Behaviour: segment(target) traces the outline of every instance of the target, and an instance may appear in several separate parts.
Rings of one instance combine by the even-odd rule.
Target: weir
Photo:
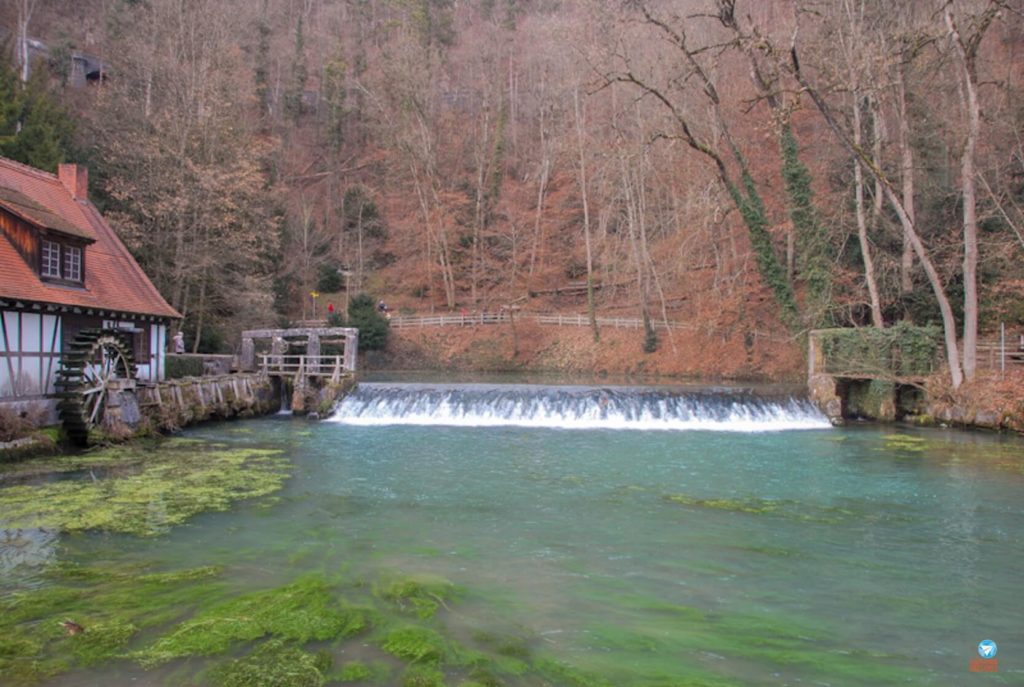
[[[563,429],[662,430],[676,431],[695,430],[754,432],[829,428],[829,420],[810,401],[791,397],[767,397],[740,391],[714,391],[686,392],[648,388],[520,385],[362,383],[340,403],[330,421],[350,425],[442,425],[472,427],[512,426]]]

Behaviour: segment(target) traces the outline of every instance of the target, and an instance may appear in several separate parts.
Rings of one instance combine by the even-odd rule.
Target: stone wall
[[[199,421],[237,417],[249,417],[276,412],[280,402],[270,378],[259,374],[233,374],[204,377],[195,377],[164,381],[152,386],[140,387],[138,391],[139,405],[143,419],[153,428],[162,431],[172,431]]]
[[[1024,398],[1009,380],[1004,384],[991,380],[982,380],[955,390],[948,388],[948,380],[935,376],[920,384],[907,384],[888,380],[847,378],[818,373],[808,379],[809,398],[837,425],[848,419],[862,419],[883,422],[904,421],[924,426],[950,426],[1010,431],[1024,433]]]

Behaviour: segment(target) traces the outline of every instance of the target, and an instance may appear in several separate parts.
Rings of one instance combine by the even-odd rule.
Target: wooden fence
[[[448,326],[475,326],[505,324],[510,322],[511,317],[508,311],[459,314],[422,315],[397,315],[390,318],[390,326],[397,329]],[[533,322],[541,325],[587,327],[591,325],[589,316],[581,314],[541,313],[523,313],[515,313],[515,322]],[[621,317],[596,317],[596,321],[599,328],[638,329],[643,329],[643,318]],[[651,326],[657,331],[696,331],[707,328],[697,324],[651,318]],[[758,331],[752,331],[753,336],[779,341],[791,341],[789,337]]]
[[[996,341],[979,341],[977,348],[977,368],[1000,371],[1019,366],[1024,366],[1024,351],[1017,342],[1004,342]]]

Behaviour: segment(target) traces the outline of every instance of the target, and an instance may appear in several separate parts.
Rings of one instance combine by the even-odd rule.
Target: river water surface
[[[167,570],[219,565],[218,586],[200,608],[182,609],[182,618],[242,593],[274,588],[313,573],[345,580],[347,597],[378,594],[382,579],[444,580],[454,591],[428,594],[422,614],[400,604],[393,621],[385,604],[366,631],[345,640],[306,643],[332,654],[333,668],[322,671],[340,685],[339,667],[354,660],[373,669],[355,684],[658,685],[884,685],[1024,684],[1024,466],[1024,447],[1018,439],[952,431],[870,427],[833,428],[804,403],[710,393],[682,395],[614,388],[456,387],[366,384],[328,422],[312,423],[283,416],[191,429],[184,436],[196,442],[281,450],[292,473],[275,497],[236,502],[225,512],[205,512],[152,537],[92,531],[43,537],[40,554],[15,560],[5,572],[6,595],[53,585],[44,570],[60,561],[130,568],[156,561]],[[179,658],[147,669],[128,658],[115,658],[46,678],[59,685],[203,683],[215,658]],[[411,659],[383,650],[380,635],[394,621],[431,628],[447,641],[450,654]],[[998,643],[999,673],[976,676],[968,668],[984,638]],[[135,636],[122,653],[145,646],[183,620],[169,618]],[[485,671],[466,654],[473,651],[496,658]],[[408,663],[428,665],[435,672],[409,673]],[[237,642],[230,655],[243,655],[253,644]]]

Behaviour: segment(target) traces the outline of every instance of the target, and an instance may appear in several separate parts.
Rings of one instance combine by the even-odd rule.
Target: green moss
[[[381,646],[387,652],[399,658],[413,662],[433,663],[442,659],[446,653],[446,645],[442,636],[435,631],[427,628],[412,626],[407,626],[392,630],[383,639]]]
[[[309,653],[278,640],[271,640],[259,646],[248,656],[219,665],[208,674],[210,683],[218,687],[319,687],[325,683],[324,671],[330,667],[329,656],[325,662],[324,656]]]
[[[254,640],[267,635],[302,643],[314,640],[326,640],[351,636],[368,626],[366,611],[345,606],[335,599],[331,588],[322,578],[308,577],[286,586],[271,590],[247,595],[215,606],[178,625],[173,631],[157,640],[150,647],[133,653],[132,657],[145,667],[155,666],[179,657],[222,653],[237,643]]]
[[[120,448],[50,465],[56,471],[91,470],[86,479],[13,486],[0,489],[0,507],[8,527],[40,527],[65,531],[102,530],[147,536],[161,533],[202,511],[225,511],[236,501],[268,495],[280,489],[288,475],[290,465],[278,451],[252,448],[230,449],[215,445],[200,448],[190,444],[185,448],[179,447],[145,452],[144,461],[139,448]],[[105,468],[98,477],[95,470],[100,467]]]
[[[374,586],[374,594],[380,598],[392,603],[401,611],[411,613],[423,619],[432,617],[441,606],[446,606],[446,602],[455,596],[456,588],[451,582],[443,578],[431,576],[417,576],[395,579],[388,579]]]

